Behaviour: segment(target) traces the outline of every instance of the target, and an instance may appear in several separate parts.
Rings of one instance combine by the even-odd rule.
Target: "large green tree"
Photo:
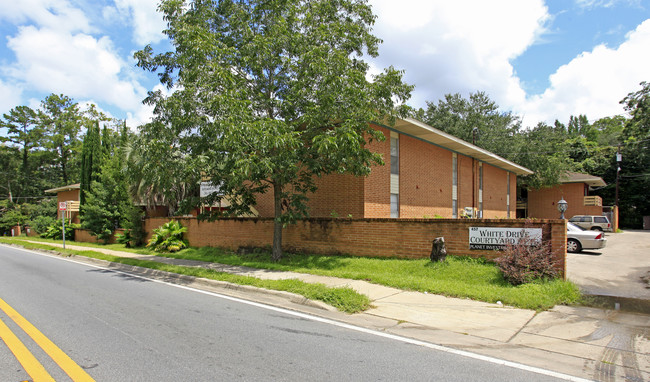
[[[642,216],[650,216],[650,202],[647,195],[650,187],[650,82],[641,82],[641,89],[626,96],[621,102],[629,113],[631,117],[626,124],[622,134],[623,139],[620,190],[621,199],[619,204],[622,222],[627,226],[636,227],[642,227]]]
[[[505,157],[512,153],[512,139],[520,130],[520,119],[510,112],[502,112],[497,104],[484,92],[470,93],[469,98],[465,98],[458,94],[446,94],[444,100],[439,100],[437,104],[427,100],[427,109],[419,112],[417,116],[426,123],[434,127],[492,152],[500,154]]]
[[[0,127],[8,128],[6,137],[0,137],[0,141],[9,142],[20,147],[20,175],[18,181],[18,193],[22,196],[34,196],[35,192],[31,185],[34,184],[33,179],[33,167],[30,161],[30,156],[34,150],[38,148],[42,142],[43,130],[38,122],[37,113],[32,109],[26,106],[17,106],[11,110],[0,119]]]
[[[45,147],[50,150],[56,153],[55,160],[55,164],[59,174],[59,179],[57,183],[68,184],[78,179],[79,173],[79,159],[77,153],[81,144],[79,137],[82,125],[82,114],[77,104],[71,98],[64,95],[51,94],[42,101],[39,113],[40,122],[45,130]]]
[[[101,145],[99,122],[97,121],[89,123],[83,141],[81,155],[80,193],[80,204],[85,204],[86,198],[86,194],[90,191],[92,182],[98,180],[103,156]]]
[[[377,56],[380,40],[370,32],[376,17],[365,0],[249,0],[193,1],[163,0],[159,8],[168,24],[165,31],[173,47],[172,51],[154,55],[150,46],[135,54],[140,67],[153,71],[160,69],[160,80],[175,92],[167,97],[161,92],[151,93],[147,101],[155,106],[156,121],[143,129],[153,147],[160,146],[160,138],[177,137],[170,144],[183,155],[202,158],[206,166],[203,170],[231,201],[233,213],[246,211],[260,193],[273,192],[275,223],[272,258],[281,258],[282,226],[309,214],[305,203],[309,193],[316,190],[314,178],[330,173],[369,174],[371,164],[382,163],[382,157],[366,148],[369,140],[384,139],[383,135],[368,126],[371,121],[391,123],[399,110],[405,112],[406,107],[398,108],[396,104],[409,98],[412,87],[402,83],[402,73],[392,68],[371,76],[362,55]]]
[[[81,203],[81,218],[82,226],[100,239],[107,241],[117,228],[122,228],[127,220],[133,206],[128,193],[128,182],[126,176],[126,172],[124,151],[120,146],[115,146],[111,144],[104,148],[111,151],[105,153],[95,180],[91,176],[90,189],[86,192],[85,203]],[[96,154],[101,154],[102,149],[98,141],[93,145]],[[117,138],[105,138],[112,142],[128,142],[128,139],[121,140]],[[95,126],[93,135],[99,140],[99,127]],[[113,133],[104,133],[104,137],[112,137]],[[123,130],[124,135],[129,131]]]

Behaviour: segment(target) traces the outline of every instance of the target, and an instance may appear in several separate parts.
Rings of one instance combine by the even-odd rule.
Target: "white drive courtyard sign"
[[[210,182],[201,182],[200,185],[200,197],[206,197],[214,193],[218,193],[221,191],[220,190],[219,186],[215,186]]]
[[[469,241],[470,249],[479,250],[498,250],[503,249],[509,244],[518,244],[521,238],[528,236],[531,244],[537,244],[541,242],[542,236],[542,228],[508,228],[486,227],[469,227]]]

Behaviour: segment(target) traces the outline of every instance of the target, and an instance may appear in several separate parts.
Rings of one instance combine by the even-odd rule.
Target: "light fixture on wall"
[[[558,210],[560,213],[560,219],[565,219],[565,218],[564,214],[568,207],[568,203],[562,198],[561,200],[557,202],[557,206]]]

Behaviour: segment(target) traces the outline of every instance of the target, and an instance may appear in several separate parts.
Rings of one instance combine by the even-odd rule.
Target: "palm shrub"
[[[495,260],[505,279],[513,285],[519,285],[532,282],[537,280],[552,279],[559,277],[559,272],[554,266],[554,264],[550,242],[535,243],[529,236],[524,236],[515,244],[509,243],[503,253],[503,255]]]
[[[146,247],[151,247],[154,251],[161,252],[175,252],[187,247],[188,245],[187,240],[183,239],[183,235],[187,230],[187,228],[182,226],[177,220],[172,220],[153,230],[153,234]]]

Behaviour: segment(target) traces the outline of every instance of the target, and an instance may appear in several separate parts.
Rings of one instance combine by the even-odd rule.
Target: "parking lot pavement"
[[[567,254],[567,278],[577,284],[585,294],[600,296],[611,296],[650,301],[650,286],[647,281],[650,274],[650,230],[627,230],[622,233],[606,233],[607,245],[604,249]]]

